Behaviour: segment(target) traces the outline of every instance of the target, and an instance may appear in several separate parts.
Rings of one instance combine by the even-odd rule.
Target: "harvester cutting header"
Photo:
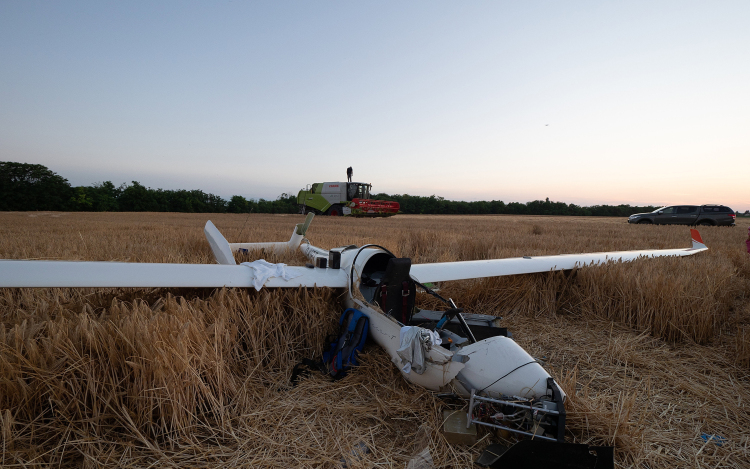
[[[303,214],[311,213],[338,216],[383,217],[392,216],[398,213],[400,205],[396,202],[381,200],[374,200],[370,198],[371,184],[358,182],[326,182],[309,185],[298,193],[297,202]]]

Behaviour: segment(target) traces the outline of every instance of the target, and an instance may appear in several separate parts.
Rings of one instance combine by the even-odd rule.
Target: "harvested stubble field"
[[[4,467],[165,467],[337,467],[363,441],[371,452],[348,458],[350,467],[403,467],[412,456],[428,446],[436,467],[469,467],[482,448],[497,437],[487,432],[475,447],[449,446],[441,436],[440,410],[451,404],[405,382],[379,347],[369,345],[361,367],[337,383],[315,374],[293,389],[287,385],[292,367],[300,358],[318,356],[341,311],[336,292],[324,290],[263,291],[192,289],[0,289],[0,464]],[[690,258],[643,260],[628,264],[581,269],[571,275],[551,273],[443,284],[443,293],[472,312],[501,315],[521,346],[543,361],[568,394],[568,441],[615,445],[617,467],[749,467],[750,456],[750,257],[743,249],[749,220],[738,219],[738,228],[701,228],[709,251]],[[630,226],[621,219],[508,216],[399,216],[388,219],[364,220],[317,217],[307,234],[313,244],[327,248],[348,244],[378,243],[416,263],[579,252],[689,247],[687,227]],[[213,257],[201,231],[208,214],[1,213],[0,258],[106,260],[145,262],[211,263]],[[214,215],[209,216],[230,241],[286,241],[301,215]],[[268,260],[300,265],[306,260],[297,254]],[[720,446],[701,435],[720,435]],[[422,306],[433,306],[429,298],[418,298]]]

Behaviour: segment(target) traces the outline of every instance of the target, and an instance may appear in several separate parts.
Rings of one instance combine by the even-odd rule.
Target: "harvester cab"
[[[383,217],[395,215],[399,209],[399,204],[395,202],[370,199],[371,184],[359,182],[325,182],[323,183],[314,183],[299,191],[297,201],[302,213],[310,213],[339,216]]]
[[[356,198],[363,199],[370,199],[370,194],[371,184],[357,183],[346,183],[347,187],[347,201],[351,201]]]

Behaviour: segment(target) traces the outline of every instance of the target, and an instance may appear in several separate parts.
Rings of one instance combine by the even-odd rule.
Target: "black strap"
[[[408,325],[408,303],[410,291],[410,287],[409,282],[403,280],[402,285],[402,317],[401,321],[403,325]]]
[[[381,288],[381,302],[380,306],[383,311],[387,314],[390,312],[386,311],[387,293],[387,285],[382,283]]]
[[[323,370],[323,365],[322,360],[316,361],[311,359],[305,358],[299,363],[294,367],[290,382],[292,386],[296,386],[298,380],[300,376],[310,376],[310,370],[312,369]]]

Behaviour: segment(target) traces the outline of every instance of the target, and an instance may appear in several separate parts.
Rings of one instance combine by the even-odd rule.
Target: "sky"
[[[72,1],[0,0],[0,160],[45,165],[75,186],[110,181],[166,189],[199,189],[222,196],[272,199],[316,182],[345,180],[347,166],[354,167],[354,180],[373,184],[373,193],[436,195],[452,200],[496,200],[524,202],[543,198],[582,205],[609,204],[654,205],[720,203],[745,212],[750,205],[750,1],[511,2],[375,1]]]

